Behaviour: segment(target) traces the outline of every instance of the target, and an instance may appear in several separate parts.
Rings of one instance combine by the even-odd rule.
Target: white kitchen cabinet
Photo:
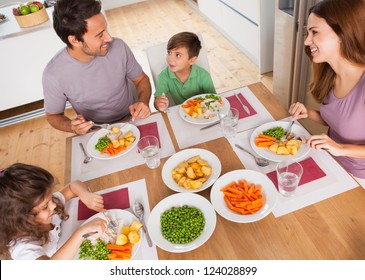
[[[248,1],[234,0],[198,0],[198,7],[200,12],[224,35],[253,61],[259,68],[260,73],[272,72],[273,68],[273,55],[274,33],[274,27],[275,1],[269,0],[252,0]]]

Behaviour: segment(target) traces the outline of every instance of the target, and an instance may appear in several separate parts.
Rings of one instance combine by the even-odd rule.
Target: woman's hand
[[[321,135],[314,135],[310,138],[306,140],[307,147],[318,150],[323,149],[335,156],[341,156],[345,155],[343,153],[344,149],[343,145],[337,143],[328,136],[329,135],[323,134],[319,134]]]
[[[309,117],[308,116],[308,111],[306,107],[301,103],[299,102],[298,102],[291,104],[291,105],[289,109],[289,114],[292,115],[292,120],[296,120]]]
[[[167,97],[163,95],[164,96],[157,96],[155,99],[155,106],[157,110],[161,112],[165,112],[169,105],[169,101]]]

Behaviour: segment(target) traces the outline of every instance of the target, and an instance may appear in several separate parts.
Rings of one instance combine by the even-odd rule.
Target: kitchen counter
[[[0,24],[0,40],[3,40],[11,37],[18,36],[48,28],[52,28],[52,19],[53,7],[47,8],[47,13],[49,17],[49,20],[41,24],[32,27],[22,28],[18,25],[17,21],[14,16],[12,12],[12,9],[18,5],[12,5],[14,6],[9,6],[1,8],[0,9],[0,13],[4,14],[7,18],[7,20],[1,23]]]
[[[53,56],[61,49],[66,46],[57,35],[53,28],[52,17],[53,7],[47,8],[47,12],[49,16],[49,20],[37,26],[25,28],[20,28],[11,10],[18,5],[12,5],[0,9],[0,13],[5,14],[8,19],[7,21],[0,23],[0,59],[1,63],[0,72],[0,111],[13,108],[38,101],[43,100],[42,75],[44,68]]]

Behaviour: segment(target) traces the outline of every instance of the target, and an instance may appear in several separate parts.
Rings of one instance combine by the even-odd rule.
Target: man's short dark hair
[[[68,39],[68,36],[73,35],[79,41],[84,42],[83,36],[87,31],[87,24],[86,20],[100,13],[101,11],[101,2],[97,0],[58,0],[54,6],[53,19],[53,25],[56,32],[63,42],[67,44],[68,47],[73,48],[71,44]]]

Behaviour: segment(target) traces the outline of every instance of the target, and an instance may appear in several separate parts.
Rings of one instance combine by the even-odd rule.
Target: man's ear
[[[195,56],[189,59],[190,66],[191,65],[195,64],[196,61],[198,57],[196,56]]]
[[[76,47],[80,46],[81,43],[82,45],[82,42],[78,41],[74,35],[69,35],[68,38],[68,40],[72,46]]]

